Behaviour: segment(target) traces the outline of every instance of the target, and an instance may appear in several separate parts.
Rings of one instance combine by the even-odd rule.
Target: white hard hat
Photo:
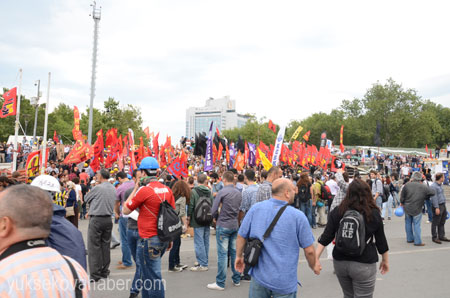
[[[31,182],[31,186],[35,186],[47,191],[60,192],[60,185],[59,181],[55,178],[49,175],[41,175],[37,177]]]

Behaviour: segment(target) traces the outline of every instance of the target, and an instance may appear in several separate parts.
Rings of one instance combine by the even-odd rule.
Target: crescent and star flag
[[[344,125],[341,126],[340,135],[340,149],[343,154],[345,148],[343,144],[343,135]]]
[[[213,120],[210,125],[209,134],[207,141],[207,145],[205,159],[204,171],[211,171],[213,168],[213,147],[212,149],[213,141],[212,130],[214,121],[213,123]]]
[[[285,130],[285,126],[281,127],[279,132],[278,133],[276,141],[274,148],[272,159],[272,164],[273,166],[277,166],[279,161],[279,159],[281,152],[284,138]]]
[[[0,118],[3,118],[16,115],[17,107],[17,88],[15,87],[10,90],[4,93],[3,96],[4,102],[0,112]]]
[[[268,127],[268,128],[274,132],[275,134],[276,132],[276,125],[271,121],[273,120],[269,120]]]
[[[297,138],[303,129],[303,127],[301,126],[299,126],[294,133],[291,138],[291,140],[293,140],[297,139]]]
[[[310,133],[310,131],[309,131],[307,132],[306,132],[304,136],[303,135],[303,139],[306,141],[309,141]]]

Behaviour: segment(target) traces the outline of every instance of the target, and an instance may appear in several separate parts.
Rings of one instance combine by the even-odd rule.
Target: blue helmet
[[[145,157],[141,162],[139,168],[139,170],[146,170],[144,169],[152,170],[156,170],[160,168],[157,160],[153,157]]]

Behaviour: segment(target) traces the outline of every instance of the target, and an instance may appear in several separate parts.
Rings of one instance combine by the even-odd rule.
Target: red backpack
[[[331,191],[329,187],[322,182],[320,182],[321,188],[321,199],[325,201],[331,201],[332,197]]]

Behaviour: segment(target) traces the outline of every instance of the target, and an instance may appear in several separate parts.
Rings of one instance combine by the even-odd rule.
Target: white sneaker
[[[213,284],[208,284],[207,287],[209,289],[223,291],[224,289],[224,288],[219,286],[215,283],[211,283]]]
[[[425,222],[428,224],[431,222],[428,220]]]
[[[208,271],[208,267],[200,266],[193,266],[195,267],[191,267],[190,270],[191,271],[197,272],[201,272]]]
[[[236,287],[240,287],[241,283],[240,282],[236,283],[233,282],[233,285]]]

